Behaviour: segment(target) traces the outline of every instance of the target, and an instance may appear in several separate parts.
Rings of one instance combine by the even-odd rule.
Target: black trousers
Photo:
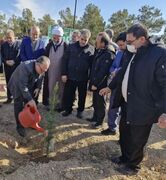
[[[11,67],[6,65],[5,63],[4,67],[5,73],[6,85],[8,85],[9,79],[10,81],[11,76],[16,68],[16,66],[11,66]],[[9,89],[8,86],[7,87],[7,99],[10,99],[8,100],[12,99],[12,94],[11,94]]]
[[[95,119],[98,124],[102,124],[104,119],[105,115],[106,104],[104,96],[100,96],[99,93],[99,91],[94,91],[93,94],[93,109],[94,107],[93,119]]]
[[[150,125],[136,125],[128,124],[126,121],[126,114],[124,106],[122,108],[122,116],[120,122],[119,128],[120,136],[120,144],[122,156],[123,160],[125,160],[129,166],[137,166],[142,160],[144,156],[144,147],[146,144],[148,140],[152,126],[152,124]]]
[[[64,107],[65,111],[72,112],[72,108],[74,99],[75,99],[75,94],[77,88],[78,90],[78,106],[77,111],[81,112],[84,111],[85,105],[86,96],[87,90],[87,81],[79,81],[67,80],[66,85],[65,83],[64,94]]]
[[[18,117],[20,112],[23,110],[24,106],[27,102],[28,101],[26,101],[21,97],[14,99],[14,113],[16,122],[16,126],[17,128],[21,128],[24,127],[20,124],[19,119]]]

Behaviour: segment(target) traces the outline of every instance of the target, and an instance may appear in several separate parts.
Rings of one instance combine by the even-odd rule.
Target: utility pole
[[[75,4],[74,13],[73,26],[73,30],[75,28],[75,24],[76,14],[77,4],[77,0],[75,0]]]

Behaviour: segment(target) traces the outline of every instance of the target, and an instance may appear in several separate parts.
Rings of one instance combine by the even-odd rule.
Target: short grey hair
[[[11,34],[14,36],[15,36],[15,34],[13,30],[9,29],[6,31],[6,35]]]
[[[46,56],[39,56],[41,57],[37,58],[36,62],[40,64],[42,64],[49,63],[50,65],[50,59]]]
[[[90,30],[86,29],[82,29],[80,32],[82,36],[84,36],[88,38],[88,40],[91,36],[91,34]]]
[[[73,34],[77,34],[77,36],[80,36],[81,34],[79,30],[75,30],[71,33]]]

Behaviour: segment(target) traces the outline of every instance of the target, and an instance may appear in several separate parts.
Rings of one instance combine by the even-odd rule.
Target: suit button
[[[135,61],[132,61],[132,65],[134,62]]]
[[[129,120],[128,122],[127,120],[126,124],[130,124]]]
[[[130,95],[132,93],[129,92],[126,94]]]

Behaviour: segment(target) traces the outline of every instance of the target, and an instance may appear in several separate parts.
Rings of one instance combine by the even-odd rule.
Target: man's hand
[[[163,113],[159,118],[158,121],[158,126],[161,128],[166,128],[166,114]]]
[[[97,91],[97,87],[93,85],[92,84],[91,90],[95,91],[96,89]]]
[[[30,100],[27,104],[28,105],[31,107],[35,108],[36,110],[37,108],[36,104],[34,100]]]
[[[100,95],[103,96],[104,96],[111,92],[111,88],[110,90],[107,86],[106,88],[101,89],[99,92]]]
[[[12,60],[7,60],[6,63],[8,66],[12,66],[16,63]]]
[[[67,81],[67,76],[65,75],[64,74],[61,78],[63,83],[66,83]]]
[[[114,72],[111,72],[111,77],[114,78],[116,74],[116,71],[112,71]]]
[[[37,97],[39,95],[40,89],[38,88],[37,87],[34,91],[34,97]]]

